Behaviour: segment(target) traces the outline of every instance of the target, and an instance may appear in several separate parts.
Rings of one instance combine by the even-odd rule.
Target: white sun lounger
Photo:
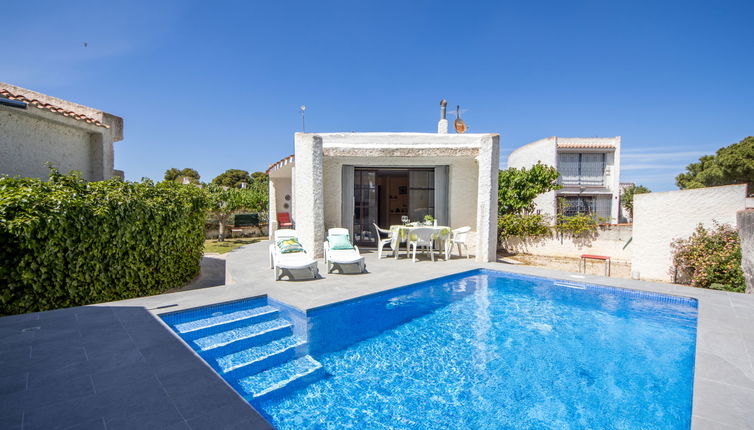
[[[340,266],[354,264],[358,265],[359,273],[363,273],[366,272],[366,267],[364,257],[360,255],[358,247],[354,245],[352,249],[341,250],[331,249],[327,239],[324,243],[325,262],[327,266],[328,273],[331,273],[336,265]],[[349,234],[348,230],[344,228],[332,228],[328,230],[328,236],[336,236],[343,235],[348,236]],[[343,268],[340,267],[341,273],[343,273]]]
[[[276,242],[281,239],[296,237],[296,230],[282,229],[276,231],[274,236],[276,240],[269,247],[270,266],[274,271],[275,280],[278,281],[285,274],[289,275],[289,279],[293,279],[292,270],[308,270],[314,279],[320,278],[317,263],[305,251],[290,253],[280,253]]]

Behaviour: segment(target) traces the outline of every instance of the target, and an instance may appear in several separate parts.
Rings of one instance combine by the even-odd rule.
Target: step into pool
[[[376,428],[645,429],[686,429],[690,428],[696,332],[697,305],[694,299],[478,269],[312,310],[305,314],[262,297],[162,315],[166,323],[220,375],[277,428]]]

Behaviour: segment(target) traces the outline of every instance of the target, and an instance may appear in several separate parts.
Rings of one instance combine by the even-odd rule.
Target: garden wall
[[[678,238],[685,238],[691,235],[698,224],[712,226],[714,222],[736,226],[736,212],[746,208],[747,204],[747,186],[743,184],[666,192],[657,192],[634,195],[634,216],[632,248],[632,275],[638,279],[669,281],[673,281],[671,242]]]
[[[503,246],[509,251],[545,256],[578,258],[582,254],[594,254],[610,256],[615,261],[631,261],[633,244],[629,242],[632,235],[632,225],[610,225],[599,229],[595,234],[589,237],[581,237],[573,238],[555,233],[549,237],[525,240],[510,237]]]
[[[746,283],[746,293],[750,294],[754,294],[754,209],[739,211],[737,215],[737,224],[739,236],[741,241],[742,261],[742,267]]]

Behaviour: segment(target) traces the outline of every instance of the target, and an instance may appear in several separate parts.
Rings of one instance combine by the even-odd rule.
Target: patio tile
[[[96,418],[67,428],[64,430],[106,430],[107,428],[105,424],[104,418]]]
[[[691,430],[737,430],[737,428],[735,427],[723,424],[694,415]]]
[[[138,362],[112,370],[96,373],[92,376],[94,387],[97,392],[101,392],[119,388],[120,386],[138,383],[143,380],[155,379],[156,378],[151,367],[144,362]]]
[[[4,395],[17,392],[26,390],[28,377],[28,373],[19,373],[0,377],[0,398]]]
[[[261,430],[274,430],[274,428],[249,405],[244,402],[240,402],[220,407],[187,421],[192,430],[225,430],[238,429]],[[253,416],[249,417],[249,412],[253,413]]]
[[[200,404],[206,409],[218,408],[227,404],[244,403],[220,378],[209,369],[193,369],[159,377],[159,379],[167,393],[183,416],[188,420],[198,417],[207,412],[198,410],[193,405]]]
[[[722,357],[711,352],[701,351],[696,356],[695,370],[699,374],[705,375],[705,379],[710,379],[718,382],[737,386],[754,390],[754,370],[748,357],[739,357],[736,359]]]
[[[4,430],[21,430],[23,423],[23,412],[20,410],[16,410],[5,413],[0,413],[0,427]]]
[[[754,402],[754,390],[747,389],[710,380],[695,381],[693,411],[696,416],[742,430],[749,429],[754,429],[754,422],[751,418],[751,406]]]
[[[94,394],[92,383],[88,376],[83,376],[75,378],[64,384],[56,382],[39,386],[12,397],[3,399],[4,406],[13,407],[26,410],[41,408],[72,399],[88,396]]]

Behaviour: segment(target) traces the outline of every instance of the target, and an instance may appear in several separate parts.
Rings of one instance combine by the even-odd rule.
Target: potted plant
[[[424,216],[424,224],[427,226],[433,226],[435,222],[435,220],[433,216],[428,214]]]

